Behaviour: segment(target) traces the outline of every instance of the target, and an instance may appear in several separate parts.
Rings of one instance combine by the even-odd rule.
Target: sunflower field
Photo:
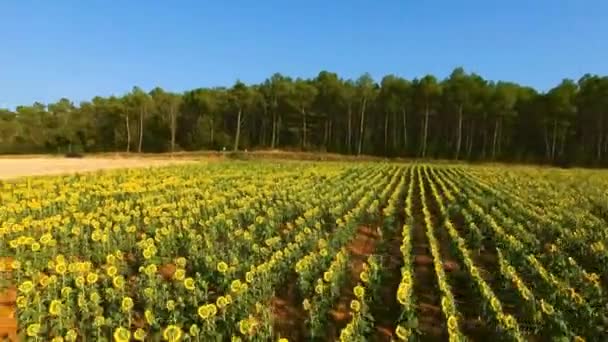
[[[13,315],[18,330],[7,338],[22,341],[276,341],[607,341],[608,333],[608,177],[601,171],[431,164],[246,161],[119,170],[77,175],[25,178],[0,184],[0,293],[14,291]]]

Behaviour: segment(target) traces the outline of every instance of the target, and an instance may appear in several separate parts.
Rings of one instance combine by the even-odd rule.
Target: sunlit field
[[[20,341],[310,341],[470,340],[477,341],[600,341],[608,330],[608,237],[608,174],[598,171],[541,168],[389,163],[223,161],[215,163],[192,163],[151,168],[136,168],[84,174],[22,178],[3,182],[0,189],[0,289],[0,332]]]

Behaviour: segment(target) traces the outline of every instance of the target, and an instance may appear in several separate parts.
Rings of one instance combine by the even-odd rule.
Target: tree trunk
[[[492,150],[492,159],[495,159],[496,155],[496,150],[498,134],[498,130],[499,122],[498,117],[495,122],[494,129],[493,139]]]
[[[364,135],[365,112],[366,108],[367,100],[368,99],[364,98],[361,110],[360,131],[359,141],[357,155],[361,155],[363,145]]]
[[[553,134],[551,148],[551,154],[550,154],[552,163],[554,160],[555,162],[555,154],[557,138],[557,121],[558,120],[554,119],[553,124]]]
[[[389,154],[388,153],[388,125],[389,121],[388,112],[385,112],[384,133],[384,143],[385,155]]]
[[[407,126],[406,109],[404,108],[402,108],[403,128],[403,138],[404,146],[403,144],[404,150],[404,154],[407,154],[408,137],[407,132]]]
[[[326,150],[327,150],[327,146],[329,138],[329,120],[326,119],[325,121],[324,128],[323,144],[323,149]]]
[[[235,139],[234,144],[233,151],[238,151],[238,147],[240,138],[241,122],[242,110],[243,109],[239,108],[237,118],[237,123]]]
[[[272,117],[272,124],[271,149],[273,149],[275,148],[276,138],[276,131],[277,125],[276,114],[275,110],[273,110]]]
[[[326,151],[329,151],[333,136],[333,121],[331,120],[329,120],[328,129],[328,141],[326,145]]]
[[[215,127],[213,117],[211,117],[211,124],[210,122],[211,128],[210,135],[210,139],[212,146],[214,143],[214,129]]]
[[[393,111],[391,116],[393,123],[392,128],[393,126],[392,135],[392,147],[393,155],[395,150],[396,152],[398,145],[398,113]]]
[[[125,120],[127,137],[127,141],[126,152],[128,153],[130,152],[131,136],[129,121],[129,116],[127,115],[129,114],[125,115]]]
[[[473,142],[475,137],[475,121],[472,121],[468,140],[467,153],[467,160],[471,160]]]
[[[547,161],[550,161],[551,159],[551,149],[549,139],[549,135],[547,127],[547,124],[543,124],[544,127],[543,131],[545,147],[545,157]]]
[[[421,156],[423,158],[427,157],[426,156],[427,143],[428,135],[428,128],[430,111],[429,109],[428,100],[425,106],[425,116],[423,130],[423,138]]]
[[[302,118],[302,129],[301,144],[301,148],[303,151],[306,147],[307,142],[306,141],[307,130],[306,113],[305,109],[302,106],[301,110]]]
[[[171,153],[174,153],[175,151],[176,130],[176,110],[175,105],[171,105],[171,112],[170,114],[171,118],[170,126],[171,132]]]
[[[280,140],[281,134],[280,136],[281,131],[282,121],[282,117],[279,115],[277,115],[277,119],[276,134],[276,147],[279,147],[280,145]]]
[[[455,159],[458,160],[460,155],[461,146],[462,140],[462,135],[463,115],[463,108],[462,103],[459,107],[458,127],[457,128],[457,142]]]
[[[603,129],[603,117],[604,116],[600,115],[600,119],[598,127],[599,128],[597,146],[597,151],[596,158],[598,163],[600,162],[602,157],[602,153]]]
[[[140,153],[142,152],[143,142],[143,137],[144,119],[144,115],[145,107],[142,107],[140,110],[140,119],[139,132],[139,136],[138,153]]]
[[[561,136],[560,143],[559,155],[560,159],[564,157],[565,143],[566,139],[568,130],[567,127],[563,127]]]
[[[348,125],[347,142],[348,154],[351,154],[352,152],[352,107],[350,103],[348,105]]]

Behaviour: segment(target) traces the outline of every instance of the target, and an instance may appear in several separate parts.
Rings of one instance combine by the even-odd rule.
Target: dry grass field
[[[103,157],[75,159],[44,157],[17,157],[15,158],[0,158],[0,179],[8,179],[26,176],[33,176],[89,172],[99,170],[123,168],[130,168],[160,166],[172,164],[192,162],[186,159],[152,158],[121,158]]]

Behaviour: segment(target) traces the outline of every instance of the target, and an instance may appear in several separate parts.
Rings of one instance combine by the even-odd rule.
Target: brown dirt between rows
[[[350,302],[354,297],[352,290],[358,281],[359,275],[368,256],[374,252],[376,243],[379,238],[378,231],[369,226],[359,226],[355,236],[346,247],[350,254],[349,273],[337,302],[331,310],[328,319],[327,340],[336,340],[339,336],[341,329],[350,321]],[[302,300],[298,292],[295,272],[285,280],[285,286],[279,288],[271,302],[274,319],[274,330],[278,336],[285,337],[292,341],[305,341],[307,334],[304,323],[307,318],[307,314],[303,309],[301,304]]]
[[[17,332],[18,327],[15,313],[16,289],[12,286],[0,292],[0,340],[7,339],[10,341],[18,341]],[[0,264],[3,264],[3,269],[8,269],[13,259],[0,257]],[[0,277],[5,277],[5,279],[10,279],[10,274],[7,272],[0,272]]]
[[[462,269],[459,258],[454,252],[452,246],[452,240],[443,224],[442,217],[437,200],[433,197],[430,186],[430,179],[427,179],[423,182],[427,192],[427,204],[432,217],[433,227],[435,227],[435,233],[439,246],[441,256],[444,263],[452,265],[450,269],[446,268],[446,275],[451,286],[457,309],[462,315],[461,329],[464,334],[476,340],[483,341],[491,340],[497,338],[495,331],[484,322],[480,318],[482,314],[479,301],[472,287],[471,279],[466,271]],[[444,203],[445,206],[451,203]]]
[[[447,340],[446,322],[441,309],[439,290],[433,266],[434,262],[431,253],[429,243],[426,236],[420,196],[420,189],[416,177],[413,181],[415,182],[412,206],[413,213],[412,230],[412,244],[414,280],[413,288],[414,296],[416,303],[416,315],[418,319],[418,330],[424,339],[434,341],[443,341]]]

